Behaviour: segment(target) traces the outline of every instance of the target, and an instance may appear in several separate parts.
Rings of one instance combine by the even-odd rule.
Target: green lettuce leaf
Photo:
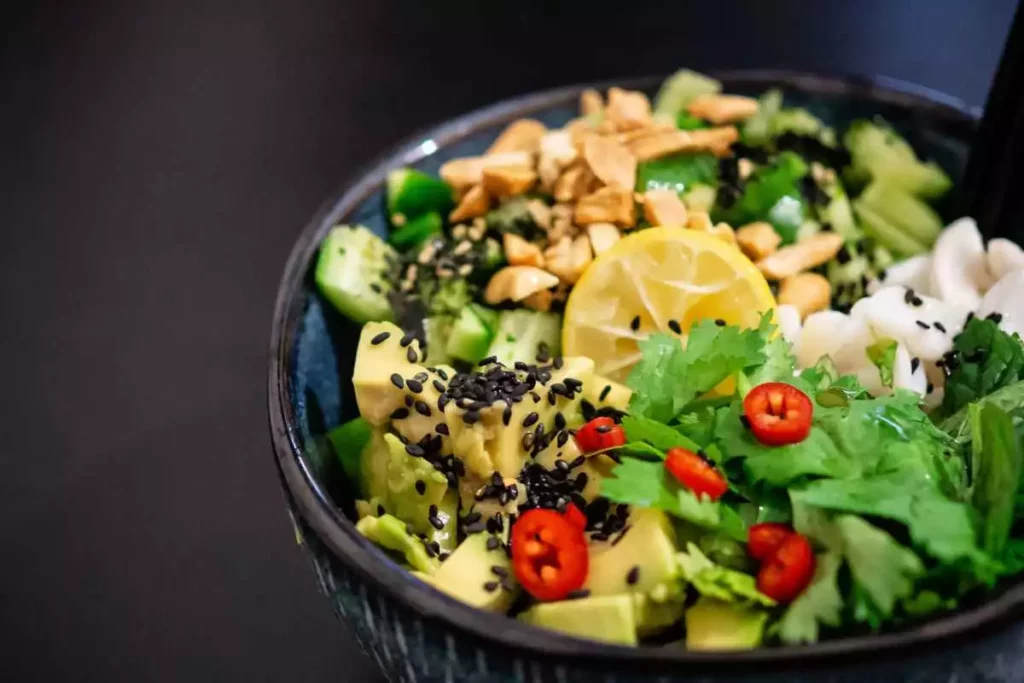
[[[751,575],[715,564],[693,543],[688,543],[685,552],[676,555],[682,576],[702,595],[726,602],[735,603],[755,604],[770,607],[775,606],[776,602],[756,589],[756,579]]]
[[[671,427],[651,419],[628,415],[622,418],[622,425],[629,440],[634,441],[646,442],[663,452],[675,447],[682,447],[695,452],[700,449],[699,445]]]
[[[1022,451],[1010,416],[995,405],[982,403],[969,406],[973,437],[972,448],[972,461],[973,481],[971,501],[981,518],[981,531],[982,547],[996,558],[1002,556],[1008,543],[1015,515],[1015,504],[1022,474]]]
[[[834,551],[817,555],[815,573],[809,586],[790,605],[778,623],[778,636],[784,643],[791,644],[814,643],[818,641],[820,633],[820,625],[838,627],[841,623],[841,613],[844,602],[838,586],[838,573],[842,563],[842,556]]]
[[[844,553],[854,580],[863,590],[873,605],[885,617],[891,616],[898,601],[911,595],[914,589],[915,581],[924,574],[924,566],[919,558],[909,549],[901,545],[887,533],[856,516],[843,515],[836,518],[833,522],[843,542]]]

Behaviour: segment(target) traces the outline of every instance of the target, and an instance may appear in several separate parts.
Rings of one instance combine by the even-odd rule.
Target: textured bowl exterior
[[[447,159],[481,153],[507,122],[529,115],[555,127],[575,116],[579,86],[519,98],[461,117],[417,136],[375,164],[324,206],[302,235],[290,256],[278,295],[271,340],[269,411],[273,445],[298,540],[313,564],[322,591],[368,653],[392,681],[566,682],[729,681],[875,681],[952,682],[1024,681],[1024,624],[1020,623],[1024,584],[1008,585],[991,601],[899,633],[839,640],[809,647],[769,649],[731,654],[690,653],[676,648],[622,648],[583,641],[468,608],[414,579],[356,532],[348,516],[353,500],[333,472],[336,465],[321,435],[355,413],[350,378],[358,331],[317,296],[310,272],[318,244],[333,224],[359,222],[384,235],[383,182],[388,170],[408,164],[433,173]],[[785,72],[734,72],[716,74],[731,92],[757,94],[772,86],[783,87],[788,105],[805,106],[828,123],[842,124],[852,119],[880,114],[907,134],[916,148],[958,177],[962,172],[977,114],[956,101],[933,92],[891,81],[831,78]],[[650,91],[661,78],[622,84]],[[955,195],[946,209],[957,207]]]

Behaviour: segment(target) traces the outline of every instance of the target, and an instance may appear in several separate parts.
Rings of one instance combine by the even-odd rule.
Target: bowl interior
[[[290,257],[277,302],[272,342],[270,411],[275,444],[291,498],[312,500],[322,508],[330,506],[352,515],[353,496],[341,477],[336,459],[322,437],[325,432],[357,414],[350,380],[359,328],[334,311],[317,293],[311,272],[318,244],[331,227],[340,223],[359,223],[382,235],[387,231],[383,181],[388,171],[407,164],[434,174],[448,159],[481,154],[508,122],[527,115],[555,128],[576,116],[578,95],[584,85],[511,100],[459,118],[416,136],[377,162],[329,201],[304,231]],[[881,116],[907,136],[920,155],[935,160],[957,181],[961,178],[978,113],[959,102],[933,92],[891,81],[830,78],[784,72],[741,72],[713,74],[723,80],[727,92],[757,96],[773,86],[783,89],[787,106],[805,107],[828,124],[841,127],[857,118]],[[341,515],[322,513],[312,525],[336,540],[332,548],[340,555],[342,544],[349,548],[347,559],[379,577],[374,569],[386,565],[398,569],[384,554],[371,549]],[[1005,616],[1013,605],[1004,605],[955,624],[950,621],[949,633],[965,631],[992,617]],[[906,633],[886,642],[893,648],[946,632],[933,624],[916,635]],[[645,79],[617,84],[653,93],[661,79]],[[954,193],[940,209],[946,219],[953,219],[958,199]],[[862,640],[863,650],[879,648],[887,643],[875,638]],[[821,656],[838,651],[838,643],[815,646]],[[371,552],[374,558],[352,558],[353,552]],[[544,637],[557,644],[559,636],[547,633]],[[454,605],[446,611],[463,612]]]

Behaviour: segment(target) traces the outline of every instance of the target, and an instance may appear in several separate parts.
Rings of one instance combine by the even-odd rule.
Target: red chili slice
[[[511,538],[513,567],[517,579],[527,592],[537,599],[551,601],[564,599],[569,593],[582,587],[586,579],[589,568],[589,560],[586,541],[582,530],[566,517],[553,510],[541,509],[532,509],[523,514],[513,526]]]
[[[585,424],[577,430],[575,437],[580,449],[585,453],[593,452],[622,445],[627,441],[623,428],[608,417],[596,417]]]
[[[573,526],[579,528],[581,531],[586,529],[587,519],[584,513],[574,504],[569,504],[566,509],[565,517]]]
[[[757,586],[759,591],[780,603],[788,603],[795,599],[811,581],[815,570],[815,558],[810,544],[806,537],[798,533],[791,533],[780,545],[774,554],[763,563],[757,577]]]
[[[667,450],[665,463],[666,469],[683,485],[699,496],[704,493],[712,500],[718,500],[728,489],[728,483],[724,476],[710,463],[706,459],[691,451],[680,447],[675,447]]]
[[[752,432],[757,440],[766,445],[775,446],[797,443],[805,439],[810,431],[813,412],[813,404],[807,395],[793,386],[783,383],[771,382],[758,385],[749,392],[743,402],[744,412]]]
[[[760,561],[764,561],[770,558],[778,549],[784,540],[795,532],[786,524],[766,522],[750,526],[748,537],[748,552],[754,558]]]

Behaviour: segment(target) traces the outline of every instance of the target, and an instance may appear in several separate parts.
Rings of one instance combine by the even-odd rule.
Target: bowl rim
[[[504,100],[424,129],[406,139],[358,171],[322,205],[296,240],[287,261],[277,293],[270,340],[268,408],[272,444],[279,472],[293,507],[338,560],[391,599],[401,602],[427,621],[438,621],[479,641],[521,648],[535,656],[594,666],[612,662],[639,671],[661,671],[685,663],[688,673],[761,673],[765,664],[793,671],[849,664],[894,659],[942,644],[951,645],[1006,628],[1024,615],[1024,581],[1017,581],[995,597],[969,609],[945,615],[903,631],[838,639],[815,644],[734,652],[703,653],[663,648],[635,648],[604,644],[529,626],[506,616],[474,609],[428,586],[388,559],[359,533],[318,482],[305,455],[289,404],[290,384],[288,369],[300,318],[304,312],[300,292],[313,257],[327,229],[382,185],[388,170],[415,162],[484,127],[502,124],[561,103],[572,101],[586,88],[604,89],[613,85],[641,89],[656,87],[664,75],[566,86]],[[885,77],[835,76],[788,70],[717,70],[708,73],[733,88],[770,87],[828,95],[844,95],[902,107],[927,117],[931,122],[956,137],[970,139],[980,117],[980,109],[936,90]]]

